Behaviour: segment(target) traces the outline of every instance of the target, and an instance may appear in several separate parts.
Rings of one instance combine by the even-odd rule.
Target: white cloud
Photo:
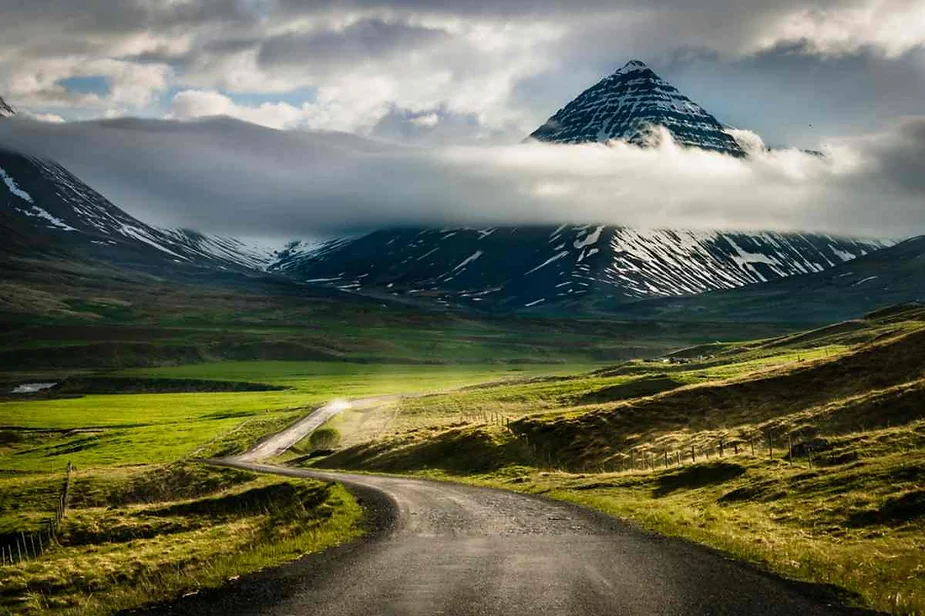
[[[73,118],[100,117],[108,113],[199,117],[201,108],[224,107],[227,114],[276,127],[303,126],[368,134],[397,111],[413,114],[416,123],[464,116],[477,120],[448,130],[462,141],[503,133],[513,142],[529,132],[582,88],[634,56],[668,65],[686,56],[726,66],[781,48],[793,48],[815,60],[808,70],[827,69],[826,58],[864,53],[912,64],[905,56],[925,47],[925,4],[920,0],[670,0],[655,5],[645,0],[589,0],[564,3],[554,0],[467,1],[377,0],[237,2],[117,0],[90,0],[86,2],[18,3],[0,8],[0,92],[24,110]],[[112,89],[101,95],[72,93],[57,84],[66,77],[104,75]],[[242,105],[204,98],[222,92],[266,95],[266,105]],[[317,90],[317,98],[307,105],[278,104],[279,94],[309,88]],[[199,102],[181,99],[166,110],[160,105],[162,94],[174,90],[198,92]],[[784,90],[767,91],[756,77],[752,98],[792,100]],[[890,83],[916,101],[918,90],[896,78]],[[843,79],[836,66],[829,78]],[[925,74],[919,60],[918,78]]]
[[[504,146],[409,147],[392,145],[339,133],[308,131],[278,131],[230,120],[176,123],[135,120],[57,125],[18,120],[0,122],[0,144],[57,159],[124,208],[146,220],[212,232],[287,238],[392,225],[465,225],[589,223],[623,224],[640,227],[766,229],[818,231],[856,235],[903,236],[925,232],[925,188],[919,164],[925,157],[925,118],[916,118],[874,136],[833,142],[827,158],[794,150],[758,151],[747,161],[704,151],[679,148],[663,133],[659,147],[645,149],[625,144],[555,145],[532,143]]]
[[[270,128],[281,129],[300,125],[306,120],[306,110],[284,103],[264,103],[258,106],[237,105],[230,97],[216,92],[199,90],[186,90],[174,95],[168,117],[184,120],[215,116],[228,116]]]
[[[64,123],[65,121],[60,115],[52,114],[37,114],[30,116],[35,119],[42,122],[55,123]]]
[[[861,3],[846,3],[842,6],[797,8],[781,17],[756,39],[754,48],[769,48],[786,41],[806,41],[815,50],[821,53],[834,55],[852,53],[863,47],[874,46],[880,49],[888,56],[898,56],[925,43],[925,4],[918,0],[873,0]]]

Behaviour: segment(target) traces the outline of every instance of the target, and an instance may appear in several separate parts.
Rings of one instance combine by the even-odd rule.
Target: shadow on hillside
[[[693,489],[726,482],[739,477],[744,474],[746,469],[740,465],[726,462],[716,462],[718,463],[696,465],[683,468],[669,474],[664,475],[658,478],[658,485],[653,491],[654,497],[662,497],[681,489]]]
[[[636,379],[629,382],[600,389],[581,396],[577,401],[578,404],[592,404],[626,400],[651,396],[680,387],[683,383],[664,374]]]
[[[925,518],[925,490],[916,490],[897,497],[886,499],[878,509],[856,512],[848,518],[848,525],[858,527],[880,524],[896,526],[921,518]]]
[[[376,444],[355,446],[336,453],[321,461],[318,466],[333,468],[353,468],[384,471],[402,471],[428,469],[438,469],[450,472],[465,473],[482,473],[494,471],[506,466],[529,463],[530,458],[523,444],[514,439],[504,440],[482,428],[464,428],[450,430],[434,435],[413,435],[402,443],[388,441]]]

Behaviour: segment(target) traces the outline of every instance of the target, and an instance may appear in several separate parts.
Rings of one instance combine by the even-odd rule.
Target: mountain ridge
[[[891,245],[891,241],[796,233],[711,231],[664,229],[646,231],[619,226],[578,225],[435,229],[431,228],[382,229],[362,235],[319,242],[292,242],[278,251],[255,251],[236,238],[214,236],[191,230],[158,228],[132,217],[56,163],[0,149],[0,205],[7,205],[0,218],[0,239],[9,249],[36,253],[56,246],[75,250],[80,254],[155,274],[189,272],[200,278],[224,272],[258,276],[266,272],[277,280],[326,288],[336,294],[364,295],[403,303],[428,304],[441,308],[505,312],[624,311],[625,306],[773,282],[783,278],[820,272]],[[714,118],[638,61],[631,62],[583,93],[554,116],[568,120],[557,127],[566,133],[545,135],[551,140],[570,144],[586,137],[624,138],[643,146],[651,123],[663,118],[679,143],[738,156],[733,139]],[[581,124],[568,109],[577,101],[580,109],[592,109],[590,121]],[[588,130],[568,133],[569,125]]]
[[[747,233],[713,231],[641,230],[609,226],[563,225],[553,226],[427,229],[417,228],[382,230],[351,238],[342,238],[316,245],[282,251],[269,269],[309,283],[331,286],[346,291],[432,301],[441,305],[505,311],[564,309],[592,296],[615,306],[653,298],[691,295],[776,280],[784,277],[820,271],[887,246],[891,242],[837,237],[819,234]]]
[[[269,255],[260,255],[235,238],[208,235],[185,229],[162,229],[143,222],[125,212],[60,165],[51,161],[24,155],[0,148],[0,204],[5,205],[6,222],[0,230],[0,236],[11,245],[22,245],[28,237],[42,237],[46,244],[65,246],[87,256],[157,270],[176,265],[221,269],[262,270],[270,259]]]

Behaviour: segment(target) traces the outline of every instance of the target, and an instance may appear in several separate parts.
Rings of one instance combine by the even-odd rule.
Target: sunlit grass
[[[586,505],[633,521],[655,531],[700,542],[796,579],[831,584],[843,590],[848,602],[902,615],[925,613],[925,418],[924,337],[920,324],[872,323],[833,328],[794,338],[802,346],[811,338],[815,348],[790,348],[777,340],[721,349],[724,355],[674,363],[636,361],[572,379],[511,383],[401,401],[392,407],[359,411],[333,421],[346,436],[344,449],[315,464],[331,467],[418,474],[546,495]],[[852,335],[861,345],[847,347],[836,340]],[[653,395],[646,393],[662,383],[667,389]],[[790,442],[797,446],[793,460],[787,455]],[[813,449],[799,450],[801,443],[814,443]],[[770,436],[774,447],[769,452],[765,439]]]
[[[362,511],[353,498],[341,487],[307,480],[279,480],[239,473],[237,484],[196,500],[173,500],[149,495],[151,502],[110,506],[75,507],[65,520],[59,540],[60,545],[34,560],[0,568],[0,611],[29,614],[51,611],[79,614],[109,613],[220,584],[233,577],[288,561],[359,536]],[[198,489],[209,492],[207,483]]]

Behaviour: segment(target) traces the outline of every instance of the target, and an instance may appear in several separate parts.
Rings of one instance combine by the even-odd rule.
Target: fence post
[[[690,448],[692,463],[696,463],[695,450],[693,443]]]
[[[792,433],[788,431],[788,462],[793,465],[793,452]]]

